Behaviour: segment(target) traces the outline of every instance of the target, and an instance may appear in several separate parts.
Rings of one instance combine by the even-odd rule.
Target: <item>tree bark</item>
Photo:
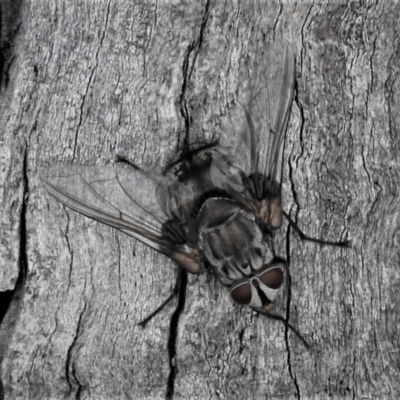
[[[9,68],[2,70],[0,172],[3,184],[1,188],[0,298],[3,317],[0,328],[0,392],[5,399],[187,399],[396,398],[400,395],[399,374],[400,287],[399,258],[400,232],[399,210],[400,124],[400,92],[399,5],[396,1],[358,3],[273,1],[113,1],[69,0],[64,2],[31,0],[22,2],[19,12],[20,28],[2,39]],[[189,275],[186,289],[144,328],[137,325],[164,301],[173,290],[178,270],[172,261],[117,231],[68,210],[49,196],[40,183],[40,169],[55,163],[112,164],[115,155],[122,154],[144,169],[162,170],[187,137],[193,142],[211,140],[232,103],[248,67],[261,56],[269,39],[284,37],[296,53],[296,90],[286,142],[284,170],[284,208],[308,236],[333,240],[352,239],[352,249],[324,246],[302,241],[286,222],[275,238],[280,254],[289,261],[288,285],[278,304],[277,312],[290,320],[312,346],[310,351],[281,323],[259,316],[248,308],[232,305],[226,290],[210,274]],[[2,33],[9,22],[2,19]]]

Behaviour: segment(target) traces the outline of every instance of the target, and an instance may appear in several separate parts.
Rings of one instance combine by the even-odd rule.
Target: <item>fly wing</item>
[[[111,226],[137,239],[174,260],[190,272],[197,273],[202,269],[201,255],[197,247],[191,246],[186,243],[174,244],[164,232],[164,225],[169,219],[168,214],[172,213],[165,204],[160,204],[156,194],[158,187],[172,184],[165,176],[150,174],[134,168],[113,168],[97,166],[61,165],[49,169],[42,177],[44,187],[59,201],[70,208],[84,215]],[[186,204],[178,204],[180,210],[188,209]],[[178,198],[173,204],[180,202]],[[185,215],[182,210],[180,214]]]
[[[247,82],[239,93],[236,107],[228,114],[222,128],[220,143],[222,147],[229,148],[235,156],[235,164],[241,168],[247,176],[258,173],[280,184],[281,183],[284,140],[293,96],[295,77],[295,58],[291,48],[287,42],[276,42],[269,47],[259,63],[255,67]]]
[[[140,240],[151,247],[168,255],[170,244],[162,238],[162,227],[167,217],[159,205],[155,195],[157,187],[161,182],[162,177],[151,177],[140,170],[121,168],[112,168],[100,166],[60,165],[47,170],[41,177],[46,190],[59,201],[70,208],[84,215],[118,229]]]
[[[284,143],[293,97],[295,80],[295,58],[291,47],[286,43],[276,43],[273,51],[277,60],[275,63],[273,57],[269,62],[269,71],[266,73],[262,72],[261,82],[267,79],[269,99],[270,123],[268,128],[261,123],[258,140],[262,143],[260,149],[262,152],[255,167],[257,172],[261,173],[280,185],[282,180],[282,167]],[[256,103],[250,113],[252,120],[262,120],[262,111]],[[267,142],[267,148],[263,145]],[[265,158],[264,154],[269,154]],[[263,105],[262,100],[259,104]]]

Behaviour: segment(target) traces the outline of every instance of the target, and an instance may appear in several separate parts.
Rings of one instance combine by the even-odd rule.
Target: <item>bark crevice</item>
[[[19,274],[14,289],[2,292],[0,292],[0,327],[11,305],[13,299],[17,297],[21,293],[22,293],[27,274],[28,267],[27,244],[27,223],[26,219],[27,209],[27,205],[29,194],[29,185],[27,167],[27,157],[28,148],[26,140],[25,143],[24,156],[22,166],[22,200],[19,224]],[[0,378],[0,399],[4,399],[3,384]]]
[[[187,104],[186,97],[188,86],[192,76],[197,58],[201,48],[204,38],[204,33],[210,13],[209,11],[210,1],[207,0],[199,32],[198,38],[190,43],[186,51],[182,67],[182,73],[183,79],[179,101],[180,114],[184,120],[185,126],[185,135],[181,144],[181,137],[178,137],[178,146],[183,144],[183,150],[188,151],[190,140],[190,129],[191,119]],[[166,399],[172,399],[174,394],[175,379],[178,372],[176,355],[177,349],[177,343],[179,331],[179,319],[185,307],[187,283],[188,279],[186,270],[179,266],[176,286],[174,292],[178,291],[178,302],[177,307],[171,318],[168,344],[168,348],[170,367],[170,371],[167,382],[167,390]],[[190,62],[191,56],[194,51],[192,61]]]
[[[19,274],[14,289],[0,292],[0,326],[10,307],[11,303],[17,292],[21,290],[25,281],[28,267],[27,244],[27,223],[26,219],[27,209],[27,205],[29,194],[29,185],[27,169],[27,155],[28,147],[26,141],[25,143],[24,156],[22,166],[22,189],[21,208],[19,218]]]
[[[174,312],[171,318],[169,335],[168,344],[168,348],[170,367],[170,373],[168,377],[167,386],[167,390],[166,399],[173,399],[175,380],[178,371],[177,365],[176,350],[179,331],[179,320],[182,313],[185,307],[186,301],[186,295],[187,283],[188,279],[186,269],[185,271],[182,267],[178,267],[177,286],[176,288],[178,292],[178,302],[177,307]]]
[[[82,326],[83,317],[87,307],[87,303],[85,302],[84,306],[79,316],[75,334],[71,344],[70,345],[67,352],[67,357],[65,367],[65,374],[69,387],[70,391],[72,391],[74,386],[77,386],[76,399],[80,399],[80,394],[83,386],[79,380],[77,376],[75,364],[74,359],[74,351],[81,332]]]
[[[287,282],[286,286],[287,290],[286,315],[285,318],[287,322],[285,325],[285,341],[287,352],[287,362],[289,375],[294,385],[296,398],[300,400],[300,391],[296,376],[293,370],[291,362],[291,350],[289,342],[289,325],[291,302],[291,284],[292,282],[290,268],[290,235],[291,227],[289,224],[286,234],[286,248],[287,270],[286,268],[287,276]]]
[[[102,49],[106,31],[107,31],[110,12],[110,1],[107,6],[106,21],[105,19],[104,29],[101,36],[99,44],[96,50],[95,59],[95,64],[90,73],[89,79],[82,97],[82,101],[80,106],[80,110],[77,127],[76,126],[75,134],[73,152],[73,159],[76,159],[76,154],[79,132],[82,126],[84,109],[86,103],[86,99],[89,93],[90,88],[94,80],[94,75],[98,68],[99,64],[99,54],[101,49]]]
[[[13,49],[14,45],[14,41],[21,25],[20,16],[22,0],[3,0],[0,4],[0,89],[7,89],[10,79],[10,70],[15,58]]]
[[[190,43],[186,51],[182,67],[183,83],[182,82],[181,92],[179,100],[179,110],[185,124],[185,135],[183,139],[183,150],[187,151],[190,144],[190,122],[191,118],[188,109],[186,99],[187,88],[192,76],[197,58],[203,42],[205,29],[210,14],[209,7],[211,1],[207,0],[201,24],[198,38]],[[181,145],[181,138],[178,136],[178,144]],[[191,54],[194,52],[191,64],[190,62]]]

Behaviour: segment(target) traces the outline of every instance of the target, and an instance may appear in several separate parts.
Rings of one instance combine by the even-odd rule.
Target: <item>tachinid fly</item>
[[[51,168],[42,176],[43,184],[50,194],[69,208],[130,235],[169,257],[189,272],[198,274],[207,266],[229,290],[231,298],[237,303],[250,306],[268,314],[273,313],[273,303],[284,280],[285,261],[274,253],[271,243],[273,231],[281,226],[283,214],[281,192],[284,141],[293,97],[295,77],[295,57],[288,43],[274,42],[254,69],[249,80],[238,93],[235,106],[226,117],[217,143],[189,149],[162,174],[146,172],[128,162],[116,167],[64,165]]]

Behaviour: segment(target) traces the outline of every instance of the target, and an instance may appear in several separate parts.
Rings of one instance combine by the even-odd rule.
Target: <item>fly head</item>
[[[276,258],[270,263],[265,265],[253,275],[242,281],[231,284],[230,293],[232,300],[239,304],[249,306],[263,311],[267,313],[272,313],[274,310],[274,302],[279,292],[279,290],[284,280],[284,273],[285,263],[283,259]]]

